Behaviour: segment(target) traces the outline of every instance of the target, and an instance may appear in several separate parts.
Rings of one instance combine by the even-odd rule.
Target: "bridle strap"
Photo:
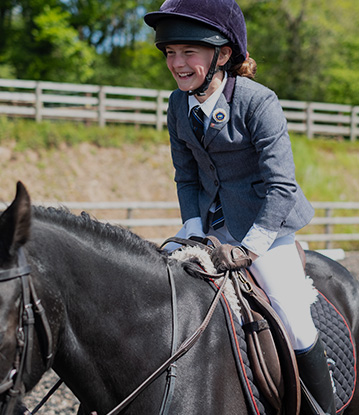
[[[0,283],[18,278],[21,278],[22,300],[22,304],[20,307],[20,315],[17,333],[17,349],[14,364],[8,375],[0,385],[0,394],[8,393],[7,395],[0,415],[12,415],[19,395],[24,391],[23,376],[23,372],[31,373],[34,338],[35,317],[33,307],[35,308],[35,312],[39,314],[46,336],[48,348],[46,358],[46,370],[51,366],[51,361],[53,345],[51,330],[43,308],[37,294],[30,275],[31,268],[27,263],[23,248],[19,248],[18,253],[18,266],[7,270],[0,271]]]
[[[14,268],[13,268],[6,270],[0,271],[0,282],[6,281],[18,278],[31,273],[31,267],[27,264],[25,264],[25,265]]]
[[[38,297],[33,283],[32,278],[29,278],[29,283],[31,294],[33,301],[35,309],[36,314],[40,317],[42,325],[46,335],[47,343],[47,352],[45,357],[46,369],[47,371],[51,366],[53,354],[53,340],[50,325],[48,321],[44,307],[42,305],[41,301]]]

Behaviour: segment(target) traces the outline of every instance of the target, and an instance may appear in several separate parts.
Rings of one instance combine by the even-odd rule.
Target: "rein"
[[[124,409],[144,390],[156,379],[170,367],[168,378],[171,379],[175,376],[175,362],[188,352],[193,347],[207,327],[218,303],[230,274],[227,270],[223,281],[213,300],[211,305],[203,321],[196,331],[181,344],[177,351],[174,352],[176,334],[173,335],[172,346],[172,353],[169,359],[165,361],[162,365],[125,399],[117,406],[106,414],[109,415],[115,415],[119,413]],[[161,408],[161,414],[167,413],[172,395],[173,386],[167,382],[165,393]],[[175,282],[169,265],[167,265],[167,271],[169,276],[170,284],[172,288],[172,300],[176,298],[173,294],[175,287]],[[223,276],[223,274],[216,274],[215,277],[218,278]],[[202,273],[209,277],[214,276],[206,273]],[[173,309],[173,316],[178,313]],[[174,317],[173,322],[177,320],[177,317]],[[169,398],[169,402],[165,400]]]
[[[0,282],[5,282],[19,278],[21,279],[22,299],[20,309],[19,321],[16,334],[17,343],[15,359],[12,367],[5,378],[0,384],[0,394],[6,394],[5,400],[2,407],[0,415],[8,415],[13,414],[14,409],[17,399],[25,389],[23,381],[23,376],[24,372],[30,373],[32,364],[32,356],[34,336],[35,316],[34,311],[39,316],[46,336],[47,344],[47,352],[45,358],[46,366],[46,370],[50,368],[53,354],[53,344],[51,330],[43,307],[38,297],[30,275],[31,269],[27,262],[22,248],[19,248],[18,255],[18,267],[0,271]]]

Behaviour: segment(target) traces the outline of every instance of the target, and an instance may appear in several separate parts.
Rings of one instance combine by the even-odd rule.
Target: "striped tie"
[[[211,226],[212,226],[214,230],[216,230],[220,228],[224,225],[224,218],[223,214],[222,205],[218,195],[217,194],[215,212],[214,210]]]
[[[205,115],[203,111],[198,104],[191,109],[190,115],[191,125],[192,123],[192,128],[197,138],[201,144],[203,143],[204,133],[204,117]]]

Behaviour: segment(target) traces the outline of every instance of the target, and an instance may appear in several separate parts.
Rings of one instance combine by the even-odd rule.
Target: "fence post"
[[[312,139],[314,134],[313,133],[313,116],[312,118],[313,112],[313,108],[312,103],[308,103],[307,106],[306,110],[307,118],[307,123],[306,127],[307,133],[307,137],[310,139]]]
[[[156,127],[158,131],[161,131],[162,129],[162,108],[163,100],[162,95],[160,90],[159,89],[157,96],[157,100],[156,119]]]
[[[331,234],[332,230],[332,225],[328,224],[326,224],[325,227],[325,234]],[[325,211],[325,217],[329,218],[330,217],[332,216],[332,209],[330,208],[326,208]],[[331,241],[326,241],[326,245],[325,243],[326,249],[331,249],[332,245]]]
[[[105,109],[106,109],[105,105],[105,101],[106,95],[104,86],[100,86],[98,94],[98,101],[99,99],[98,106],[98,115],[99,125],[100,127],[104,127],[106,123],[105,116]]]
[[[350,135],[350,139],[353,143],[355,141],[358,134],[357,133],[357,123],[358,125],[357,118],[357,112],[359,115],[359,107],[357,106],[353,106],[351,110],[351,120]]]
[[[128,209],[127,207],[127,219],[131,219],[132,217],[133,210],[130,206]],[[126,227],[129,229],[131,229],[131,227],[129,226]]]
[[[42,94],[41,81],[36,81],[35,96],[35,116],[36,122],[41,122],[42,120],[42,103],[41,96]]]

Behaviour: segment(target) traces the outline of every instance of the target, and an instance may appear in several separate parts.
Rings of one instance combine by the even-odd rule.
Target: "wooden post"
[[[325,233],[327,234],[331,234],[332,230],[332,225],[328,224],[326,224],[325,227]],[[330,208],[326,208],[325,211],[325,216],[328,218],[332,216],[332,209]],[[331,249],[332,245],[331,241],[326,241],[325,245],[326,249]]]
[[[162,129],[162,108],[163,100],[162,96],[161,91],[158,91],[157,100],[156,120],[156,127],[158,131],[161,131]]]
[[[136,130],[138,130],[140,126],[141,125],[137,122],[136,121],[134,125]],[[140,96],[136,96],[135,99],[137,101],[141,101],[141,97]],[[140,112],[137,108],[134,112],[136,113],[134,114],[140,114]]]
[[[133,209],[129,207],[128,209],[127,207],[127,219],[131,219],[132,217]],[[128,229],[131,229],[131,226],[127,226]]]
[[[357,123],[358,125],[357,118],[357,113],[359,116],[359,107],[357,106],[353,106],[351,112],[351,118],[350,135],[350,139],[352,142],[356,141],[357,133]]]
[[[313,122],[312,118],[313,112],[312,103],[308,103],[306,111],[307,115],[307,121],[306,125],[307,133],[307,137],[310,139],[312,139],[314,135],[312,125],[313,127]]]
[[[100,86],[98,94],[98,98],[99,102],[98,103],[98,117],[99,125],[100,127],[104,127],[106,123],[105,114],[106,107],[105,104],[106,93],[105,92],[104,86]]]
[[[39,81],[36,82],[35,95],[35,116],[36,122],[41,122],[42,120],[42,102],[41,97],[42,93],[41,82]]]

